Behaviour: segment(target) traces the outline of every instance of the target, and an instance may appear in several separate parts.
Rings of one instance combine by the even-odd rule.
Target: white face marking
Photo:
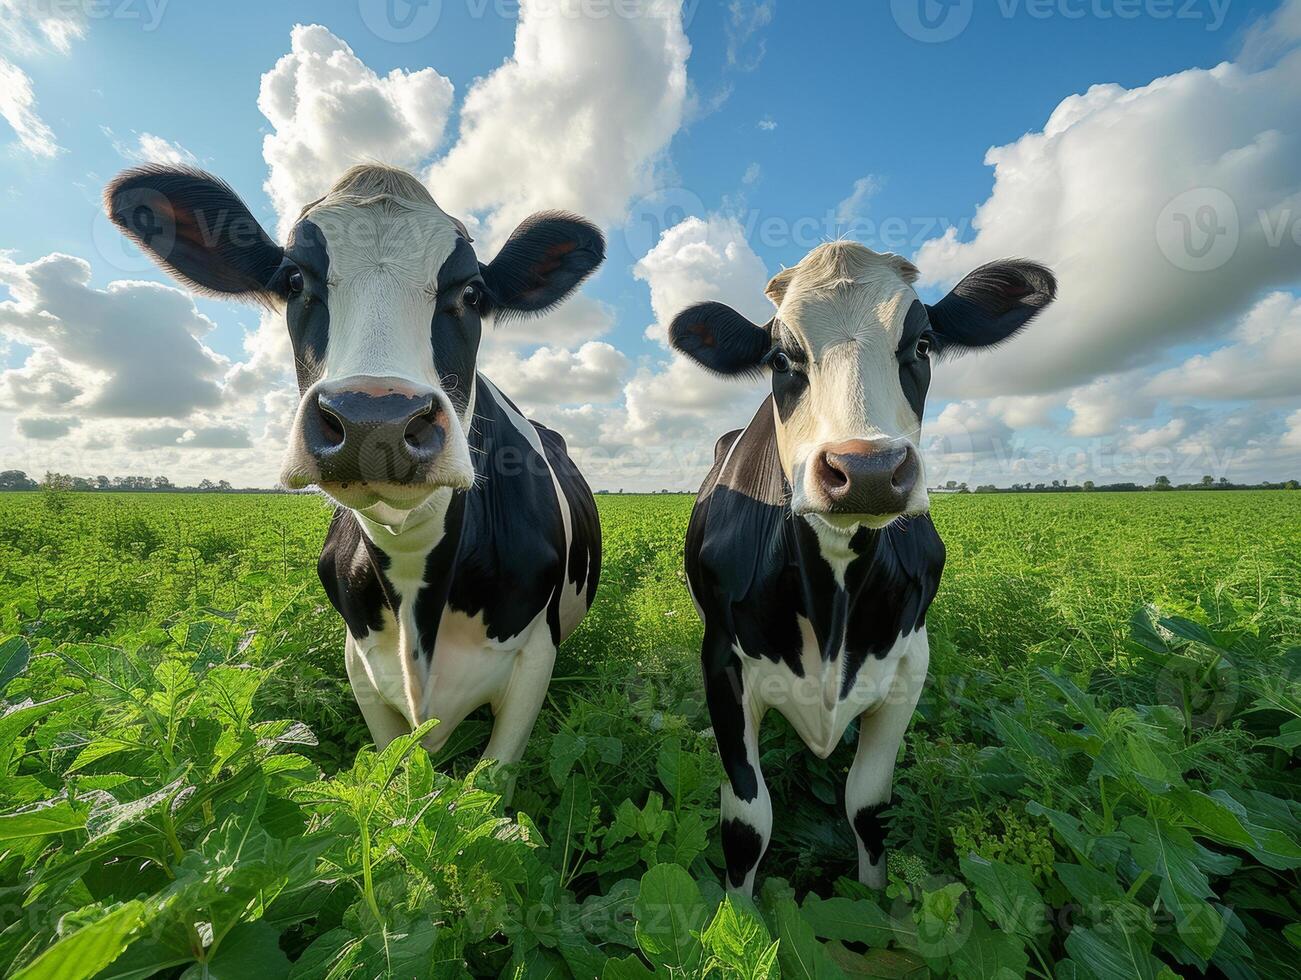
[[[919,449],[921,423],[902,387],[897,355],[909,309],[918,298],[911,284],[917,271],[899,256],[879,254],[854,243],[839,242],[821,246],[796,266],[774,278],[768,294],[778,306],[773,342],[792,353],[794,369],[807,378],[807,387],[786,407],[777,399],[775,423],[779,454],[792,490],[796,512],[807,493],[806,478],[810,457],[827,446],[849,440],[905,442]],[[908,505],[908,513],[925,511],[927,503],[924,475]],[[843,525],[833,518],[820,518],[821,524],[835,531],[852,532],[858,524]]]
[[[472,388],[464,412],[457,413],[443,388],[433,349],[432,325],[438,298],[438,273],[464,235],[463,227],[434,203],[382,195],[370,198],[343,195],[322,200],[303,217],[319,229],[328,257],[327,296],[329,326],[324,358],[314,365],[319,375],[300,400],[283,466],[282,481],[290,487],[316,483],[314,463],[303,442],[303,415],[321,387],[374,378],[393,379],[414,391],[431,392],[447,414],[447,446],[424,485],[329,488],[330,494],[349,507],[408,513],[422,506],[438,486],[470,487],[475,477],[466,435],[473,412],[473,378],[457,380]]]
[[[438,272],[455,247],[459,236],[454,222],[436,206],[404,203],[392,205],[321,204],[305,216],[322,230],[329,256],[328,295],[330,326],[323,380],[360,376],[394,377],[429,387],[440,386],[431,343],[431,323],[435,308]]]

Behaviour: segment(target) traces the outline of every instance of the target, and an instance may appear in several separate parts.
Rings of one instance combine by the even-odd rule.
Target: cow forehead
[[[916,276],[916,269],[898,256],[878,253],[855,243],[838,242],[822,246],[795,267],[776,277],[770,285],[769,294],[778,304],[778,319],[809,347],[809,354],[816,360],[829,349],[852,341],[867,349],[881,348],[893,351],[908,312],[916,296],[911,284]]]
[[[327,198],[305,213],[302,220],[316,227],[329,257],[329,281],[334,286],[362,276],[382,274],[399,284],[432,291],[436,289],[439,271],[461,241],[468,241],[463,226],[434,203],[402,201],[387,198],[369,201],[332,201]]]

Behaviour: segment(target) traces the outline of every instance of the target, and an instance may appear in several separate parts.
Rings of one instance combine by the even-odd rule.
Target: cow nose
[[[908,443],[876,443],[865,440],[851,440],[846,442],[825,447],[814,456],[812,479],[829,504],[829,512],[838,514],[887,515],[903,513],[921,475],[917,451]]]
[[[373,482],[417,483],[442,451],[447,437],[447,415],[433,391],[417,391],[394,380],[368,379],[364,382],[317,390],[309,405],[304,420],[306,446],[318,465],[323,483]]]

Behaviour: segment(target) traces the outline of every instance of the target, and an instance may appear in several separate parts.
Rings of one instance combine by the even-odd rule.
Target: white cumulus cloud
[[[1005,256],[1029,256],[1051,264],[1061,285],[1056,304],[996,357],[971,357],[949,364],[941,379],[946,393],[973,394],[1053,391],[1150,361],[1154,351],[1213,335],[1268,290],[1301,275],[1301,247],[1290,226],[1301,218],[1301,51],[1293,51],[1271,66],[1254,70],[1233,63],[1184,71],[1133,89],[1101,84],[1061,102],[1041,130],[989,151],[986,161],[994,167],[994,192],[976,211],[973,240],[961,242],[954,230],[923,244],[916,259],[927,284],[951,283],[982,262]]]
[[[681,4],[670,0],[635,0],[621,5],[618,16],[580,16],[584,6],[568,0],[522,0],[512,57],[470,87],[461,110],[459,139],[449,153],[429,171],[428,182],[434,197],[450,209],[474,212],[483,219],[488,246],[496,246],[526,215],[542,209],[569,209],[604,225],[621,217],[631,197],[651,189],[653,165],[681,125],[687,89],[686,61],[690,48],[681,24]]]
[[[290,49],[262,79],[257,106],[274,128],[264,139],[263,154],[270,170],[265,186],[279,217],[283,237],[303,206],[322,195],[349,166],[365,162],[380,162],[409,169],[419,168],[441,143],[452,102],[453,84],[431,67],[412,72],[397,68],[382,77],[362,62],[347,44],[324,27],[299,25],[292,30]]]

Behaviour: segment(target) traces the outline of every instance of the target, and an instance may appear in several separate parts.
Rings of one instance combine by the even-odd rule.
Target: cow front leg
[[[534,631],[534,635],[517,654],[505,692],[493,706],[494,715],[492,732],[482,758],[508,764],[516,763],[522,758],[548,690],[557,651],[546,628]],[[503,798],[508,803],[513,793],[515,777],[512,773],[503,789]]]
[[[846,782],[846,811],[857,840],[859,881],[873,888],[884,888],[887,879],[884,841],[887,832],[882,815],[891,798],[893,772],[899,748],[925,683],[929,659],[927,642],[923,631],[913,649],[904,654],[883,702],[872,711],[861,716],[857,751]]]
[[[772,828],[771,799],[760,769],[758,737],[762,711],[747,694],[738,657],[728,649],[725,661],[714,660],[715,668],[709,669],[710,656],[706,655],[705,689],[714,735],[726,777],[721,787],[721,837],[725,860],[728,890],[750,896],[752,891],[757,868],[770,840]]]
[[[377,749],[381,750],[399,736],[408,733],[413,729],[406,718],[383,698],[375,681],[367,667],[362,655],[351,635],[347,636],[345,648],[345,667],[355,699],[366,723],[372,739]]]

